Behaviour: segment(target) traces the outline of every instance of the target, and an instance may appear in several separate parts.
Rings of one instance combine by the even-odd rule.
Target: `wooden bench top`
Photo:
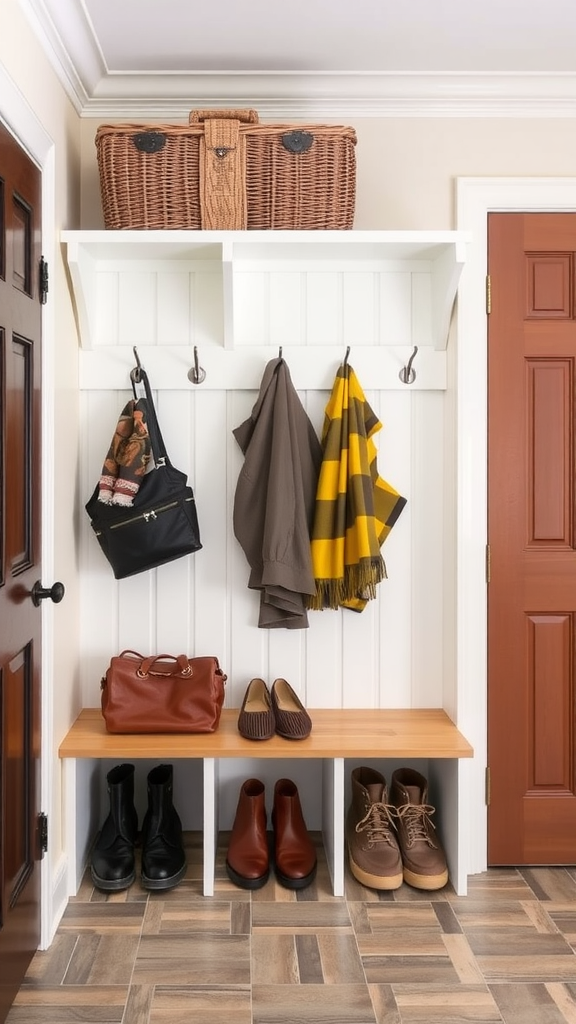
[[[179,759],[184,758],[358,758],[464,758],[473,756],[473,748],[442,709],[308,709],[313,723],[312,733],[306,739],[295,741],[276,736],[266,741],[249,741],[240,736],[237,729],[239,709],[224,709],[217,732],[213,734],[108,734],[99,708],[87,708],[82,710],[59,747],[59,758],[107,758],[119,760],[129,758]]]

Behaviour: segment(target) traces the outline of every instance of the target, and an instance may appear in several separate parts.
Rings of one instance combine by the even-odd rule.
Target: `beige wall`
[[[459,176],[572,176],[576,167],[576,136],[573,119],[487,119],[368,118],[349,121],[357,131],[357,201],[354,227],[358,230],[418,230],[455,228],[455,179]],[[82,119],[82,227],[90,229],[103,227],[94,140],[99,120]]]
[[[57,578],[65,584],[66,594],[63,604],[53,609],[54,643],[45,685],[45,698],[54,694],[51,750],[44,750],[44,771],[53,775],[51,806],[44,807],[50,818],[49,860],[53,878],[62,854],[62,797],[57,746],[78,708],[78,591],[76,542],[78,435],[78,341],[65,268],[58,239],[61,228],[78,226],[80,191],[80,120],[51,67],[16,0],[1,0],[0,65],[33,112],[43,131],[53,142],[55,196],[48,199],[47,206],[54,204],[55,232],[52,252],[46,250],[46,235],[43,242],[50,269],[50,297],[44,315],[45,359],[54,376],[55,390],[53,411],[48,410],[48,429],[53,424],[54,438],[44,462],[45,498],[55,497],[46,519],[54,521],[54,579],[43,579],[48,586]],[[8,99],[0,93],[0,116],[7,120]],[[16,135],[32,117],[32,113],[18,124],[8,124]]]

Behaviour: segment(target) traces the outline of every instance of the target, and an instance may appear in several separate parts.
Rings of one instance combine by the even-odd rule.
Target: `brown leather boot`
[[[229,877],[237,885],[246,889],[258,889],[265,884],[269,876],[269,850],[266,829],[265,786],[259,779],[248,779],[241,787],[235,818],[230,839],[226,862],[226,869]]]
[[[275,870],[278,881],[285,887],[294,890],[304,888],[312,882],[315,876],[317,867],[316,851],[306,829],[297,788],[294,782],[288,779],[280,779],[275,784],[272,820],[274,830]]]
[[[399,887],[403,880],[402,861],[395,830],[393,809],[388,803],[387,789],[384,777],[377,771],[368,767],[359,767],[351,772],[352,791],[351,800],[346,819],[346,838],[351,872],[362,885],[381,890],[391,890]]]
[[[390,796],[391,802],[395,806],[397,816],[396,821],[399,843],[402,855],[404,880],[413,887],[420,889],[433,890],[442,888],[448,882],[448,871],[445,856],[431,820],[436,808],[428,804],[428,787],[426,779],[419,773],[411,768],[397,769],[392,775]]]

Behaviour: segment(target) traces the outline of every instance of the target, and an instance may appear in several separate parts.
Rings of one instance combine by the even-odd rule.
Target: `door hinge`
[[[49,287],[49,278],[48,263],[41,255],[39,269],[39,295],[41,304],[46,304]]]
[[[486,275],[486,313],[488,316],[491,312],[491,279],[490,275]]]
[[[491,774],[490,767],[486,767],[485,772],[485,800],[486,806],[489,806],[491,802]]]
[[[491,552],[490,545],[486,543],[485,554],[485,571],[486,583],[490,584],[491,578]]]
[[[41,854],[47,853],[48,849],[48,816],[43,812],[41,812],[38,817],[38,822],[40,843]]]

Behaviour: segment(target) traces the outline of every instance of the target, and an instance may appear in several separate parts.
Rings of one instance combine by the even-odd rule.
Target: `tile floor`
[[[186,878],[171,892],[150,895],[136,882],[128,891],[109,897],[93,889],[88,873],[77,896],[69,904],[50,950],[36,954],[6,1024],[241,1024],[499,1024],[576,1024],[576,868],[493,869],[470,879],[468,897],[457,897],[450,887],[435,893],[419,892],[405,885],[391,894],[365,889],[348,874],[345,898],[334,897],[318,835],[319,871],[314,885],[298,893],[282,889],[272,876],[265,887],[252,893],[234,887],[223,868],[228,835],[221,836],[214,897],[201,895],[201,835],[189,832],[186,837],[189,864]]]

